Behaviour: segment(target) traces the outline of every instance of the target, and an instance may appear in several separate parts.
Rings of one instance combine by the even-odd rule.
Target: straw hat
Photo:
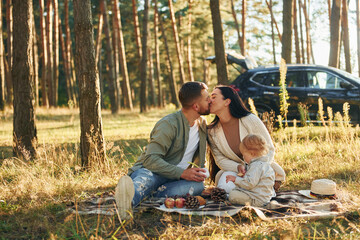
[[[311,186],[311,190],[299,190],[299,193],[309,198],[318,199],[336,199],[336,184],[334,181],[327,179],[317,179],[312,182]]]

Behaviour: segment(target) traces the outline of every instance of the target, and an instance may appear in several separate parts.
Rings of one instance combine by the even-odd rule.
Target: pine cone
[[[225,190],[221,188],[214,188],[211,193],[211,199],[215,201],[216,202],[224,202],[226,199],[227,195]]]
[[[194,209],[199,207],[200,205],[200,203],[197,197],[193,196],[188,196],[185,201],[185,204],[184,204],[187,209]]]

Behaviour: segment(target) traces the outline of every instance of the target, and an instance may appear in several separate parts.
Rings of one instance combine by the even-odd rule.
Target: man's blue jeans
[[[177,195],[180,196],[184,196],[188,193],[193,193],[190,195],[200,195],[204,188],[204,182],[199,182],[183,180],[175,180],[166,178],[154,173],[149,170],[145,168],[141,168],[133,172],[130,176],[133,181],[135,190],[135,194],[132,203],[133,207],[135,207],[145,198],[149,196],[160,197],[169,197]]]

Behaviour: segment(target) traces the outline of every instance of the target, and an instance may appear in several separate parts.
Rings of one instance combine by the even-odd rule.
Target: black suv
[[[316,116],[318,111],[318,98],[322,98],[325,114],[328,105],[332,108],[334,114],[338,111],[343,113],[343,104],[347,101],[350,105],[350,109],[349,114],[352,122],[360,123],[360,79],[344,71],[334,68],[317,65],[295,64],[289,64],[287,67],[286,81],[289,98],[288,101],[289,105],[288,119],[300,119],[300,115],[298,109],[298,105],[300,102],[309,107],[309,115],[312,120],[317,120]],[[272,66],[270,67],[256,67],[252,69],[245,69],[246,71],[238,76],[230,85],[234,85],[242,99],[247,102],[248,98],[252,98],[258,112],[261,113],[267,111],[274,110],[276,114],[279,114],[280,105],[279,96],[279,81],[280,79],[279,66]]]

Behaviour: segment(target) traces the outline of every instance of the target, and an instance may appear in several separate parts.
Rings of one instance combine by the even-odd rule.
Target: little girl
[[[264,138],[260,135],[248,134],[242,141],[239,147],[245,161],[248,165],[246,173],[242,177],[231,175],[226,175],[226,182],[233,182],[236,186],[229,194],[229,202],[236,204],[243,204],[248,203],[253,206],[261,207],[269,203],[270,199],[275,196],[274,186],[275,178],[275,173],[265,156],[268,151],[268,147]]]

